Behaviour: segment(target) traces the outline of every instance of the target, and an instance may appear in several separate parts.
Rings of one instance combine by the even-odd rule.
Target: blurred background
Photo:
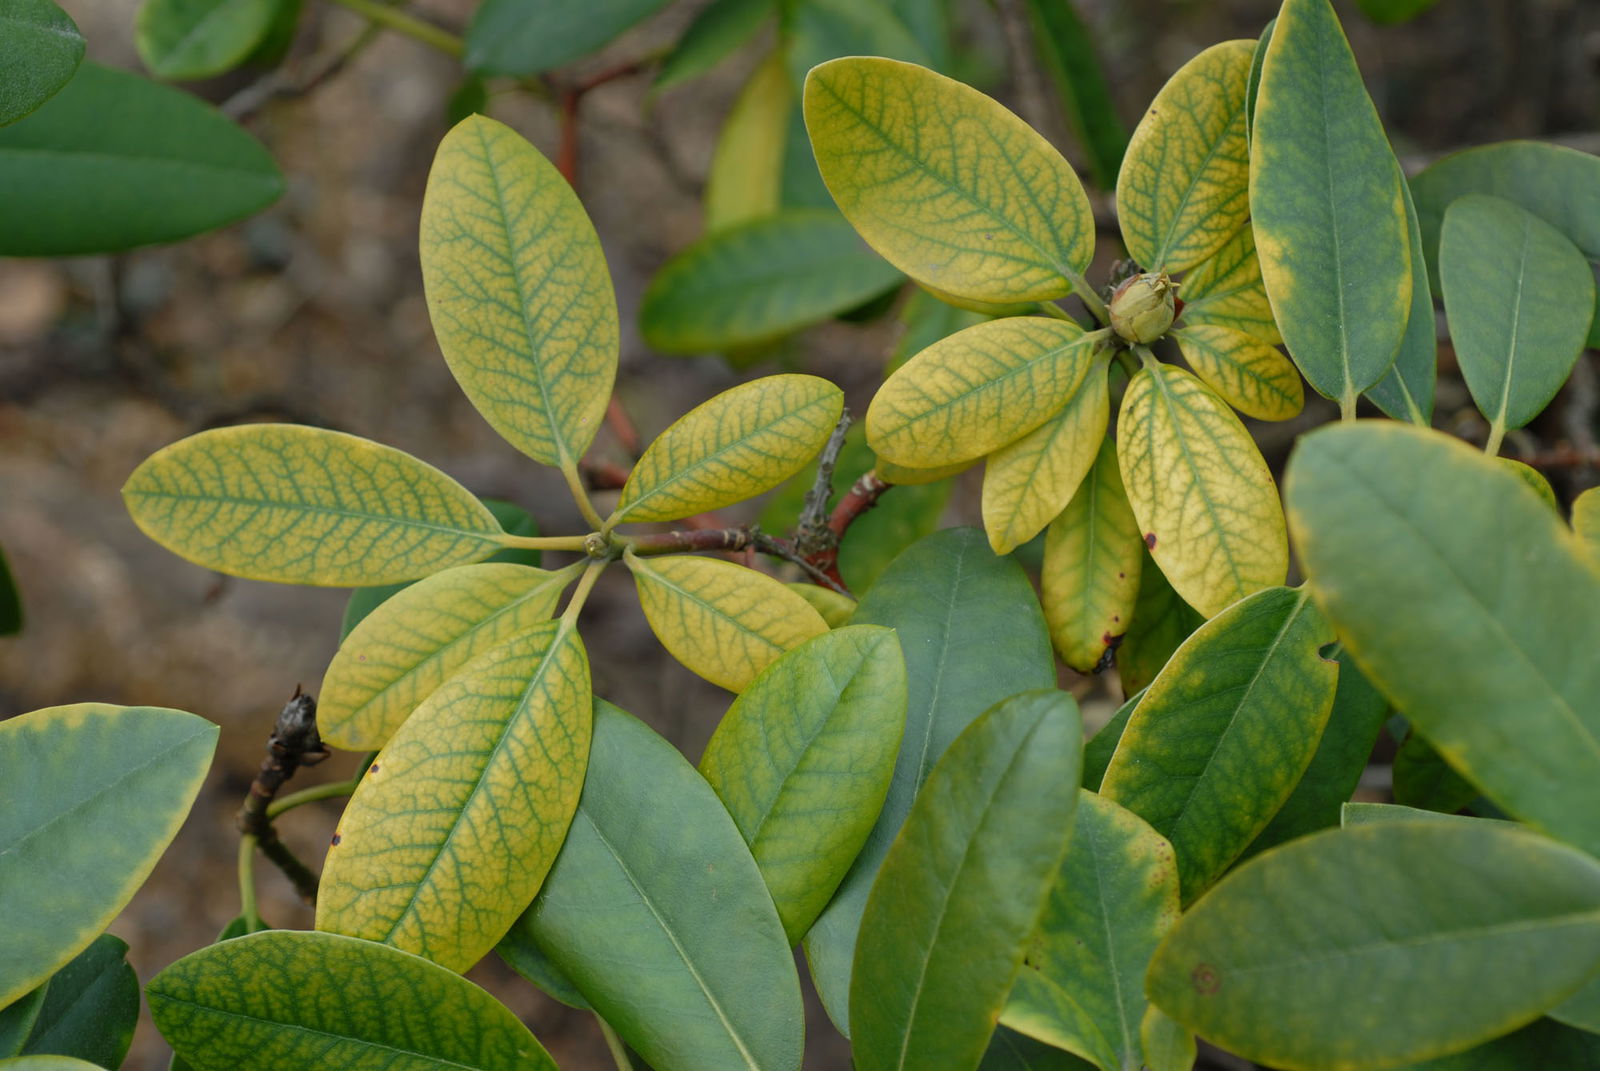
[[[476,492],[521,504],[553,535],[582,530],[558,475],[532,464],[492,433],[455,387],[430,331],[417,259],[417,219],[429,162],[449,123],[446,103],[460,82],[459,64],[406,38],[386,32],[303,93],[293,77],[247,69],[188,88],[237,115],[270,150],[289,179],[285,197],[249,221],[169,247],[69,260],[0,260],[0,537],[20,587],[27,620],[21,634],[0,640],[0,716],[83,700],[181,707],[223,726],[219,757],[186,827],[113,931],[127,940],[141,979],[211,939],[238,912],[233,816],[260,761],[274,715],[299,684],[314,693],[337,644],[346,591],[281,587],[221,577],[180,561],[139,534],[122,508],[117,490],[136,463],[161,446],[206,427],[249,420],[286,420],[334,428],[392,444],[443,468]],[[635,326],[640,297],[652,274],[702,233],[701,194],[717,133],[739,88],[772,44],[770,27],[703,78],[651,95],[649,72],[610,79],[584,97],[578,130],[579,190],[611,261],[624,327],[618,396],[646,441],[692,405],[748,376],[794,367],[835,379],[861,414],[900,332],[894,317],[811,328],[766,363],[741,372],[717,356],[667,357],[650,352]],[[1455,147],[1519,137],[1549,138],[1600,151],[1600,4],[1592,0],[1441,0],[1407,23],[1379,26],[1353,4],[1337,3],[1370,88],[1408,171]],[[597,693],[638,714],[695,759],[731,697],[673,663],[649,635],[622,570],[610,571],[583,616]],[[1169,73],[1210,43],[1255,35],[1277,7],[1269,0],[1074,0],[1095,34],[1118,112],[1130,128]],[[1032,55],[1020,0],[955,4],[963,76],[1006,102],[1081,163],[1046,76]],[[612,1067],[592,1020],[546,999],[492,959],[471,974],[523,1016],[564,1069]],[[1515,456],[1562,441],[1593,449],[1597,367],[1591,350],[1560,400],[1507,452]],[[662,52],[706,5],[680,0],[560,75],[573,81]],[[133,0],[63,0],[100,63],[137,70]],[[310,0],[284,71],[303,79],[362,33],[359,15]],[[492,94],[487,108],[554,157],[560,133],[557,107],[514,90]],[[304,859],[319,860],[339,809],[333,803],[300,809],[279,823],[283,837]],[[311,913],[265,862],[258,867],[264,917],[278,927],[309,927]],[[1436,422],[1470,438],[1481,433],[1445,346]],[[847,1051],[818,1011],[808,1024],[810,1069],[848,1067]],[[1121,697],[1112,674],[1066,681],[1101,721]],[[1314,403],[1297,423],[1262,428],[1269,459],[1279,463],[1293,434],[1332,412]],[[169,1053],[146,1019],[127,1067],[165,1069]],[[411,11],[456,30],[470,16],[470,0],[424,0]],[[350,776],[355,758],[344,754],[298,776],[290,789]],[[977,521],[977,484],[959,484],[945,523]],[[1565,495],[1596,478],[1581,464],[1549,473]],[[626,462],[608,431],[596,449]],[[1250,1066],[1212,1055],[1214,1067]],[[1105,262],[1121,252],[1102,239]]]

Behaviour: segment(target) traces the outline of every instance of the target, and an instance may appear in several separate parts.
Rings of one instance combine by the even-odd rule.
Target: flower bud
[[[1175,316],[1175,299],[1177,286],[1164,271],[1138,275],[1125,280],[1113,294],[1109,308],[1111,327],[1123,338],[1132,343],[1145,344],[1155,341],[1167,332]]]

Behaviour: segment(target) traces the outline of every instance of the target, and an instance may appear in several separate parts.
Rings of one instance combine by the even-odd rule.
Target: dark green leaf
[[[895,560],[862,601],[851,622],[896,628],[905,655],[908,684],[907,726],[889,793],[879,819],[850,872],[804,941],[816,989],[835,1024],[848,1031],[847,1003],[852,963],[865,902],[885,856],[929,771],[951,742],[984,710],[1017,691],[1052,687],[1057,679],[1047,631],[1033,588],[1018,565],[991,552],[983,532],[970,528],[945,529],[920,541]]]
[[[1038,1041],[1001,1025],[996,1030],[976,1071],[1092,1071],[1095,1066],[1071,1054]]]
[[[37,1018],[45,1000],[49,980],[9,1005],[0,1009],[0,1060],[19,1053]]]
[[[780,196],[780,203],[786,207],[803,208],[834,208],[834,202],[820,174],[806,129],[802,109],[792,108],[786,136]]]
[[[1506,822],[1496,819],[1484,819],[1469,815],[1439,813],[1401,805],[1364,802],[1348,802],[1341,807],[1341,826],[1348,828],[1379,823],[1416,821],[1435,821],[1472,827],[1481,825],[1485,822],[1495,822],[1511,828],[1525,828],[1514,822]]]
[[[74,21],[51,0],[0,0],[0,126],[6,126],[31,113],[69,82],[84,55],[85,42]]]
[[[1081,720],[1071,695],[1053,690],[1021,693],[990,708],[961,733],[932,770],[883,863],[864,908],[850,992],[853,1058],[859,1071],[975,1066],[982,1057],[1068,847],[1080,790]]]
[[[1393,794],[1397,804],[1422,810],[1451,814],[1463,809],[1480,795],[1477,788],[1452,769],[1443,757],[1419,733],[1411,732],[1400,746],[1393,761]]]
[[[140,1007],[139,981],[125,957],[129,946],[119,938],[104,933],[51,978],[44,1003],[21,1052],[72,1056],[105,1068],[119,1068],[130,1047]]]
[[[54,1055],[27,1055],[8,1059],[0,1059],[0,1069],[7,1071],[102,1071],[97,1065],[91,1064],[73,1057]]]
[[[1270,44],[1276,22],[1275,18],[1268,21],[1264,26],[1257,41],[1247,85],[1246,106],[1246,129],[1247,141],[1253,138],[1253,125],[1262,67],[1267,48]]]
[[[527,76],[561,66],[600,48],[618,35],[665,5],[666,0],[485,0],[478,7],[465,35],[465,66],[482,75]]]
[[[887,4],[911,34],[928,58],[933,69],[955,76],[951,68],[954,48],[951,5],[951,0],[887,0]]]
[[[881,56],[929,66],[933,63],[917,39],[885,0],[806,0],[791,7],[786,22],[787,62],[793,84],[799,90],[812,67],[832,59],[847,56]]]
[[[661,64],[653,84],[654,91],[662,91],[708,72],[751,37],[777,8],[776,0],[713,0],[696,17]]]
[[[544,993],[567,1006],[583,1010],[591,1010],[589,1005],[574,983],[554,965],[524,927],[514,926],[496,947],[496,952],[510,967]]]
[[[1147,687],[1155,678],[1181,643],[1205,621],[1205,617],[1179,597],[1146,550],[1141,570],[1139,592],[1132,623],[1116,651],[1115,662],[1125,694],[1131,695]]]
[[[1050,71],[1061,97],[1067,119],[1084,152],[1096,185],[1103,190],[1114,190],[1120,164],[1130,136],[1116,112],[1114,101],[1100,64],[1092,34],[1078,14],[1073,0],[1026,0],[1034,32],[1034,44],[1045,67]]]
[[[119,251],[147,244],[172,241],[239,220],[270,204],[283,191],[283,178],[265,149],[242,129],[193,97],[128,73],[85,63],[67,86],[28,119],[0,130],[0,190],[0,255],[42,256]]]
[[[1529,1071],[1533,1069],[1560,1069],[1564,1071],[1600,1071],[1600,1036],[1543,1018],[1527,1026],[1482,1045],[1453,1055],[1394,1069],[1390,1071]]]
[[[19,593],[9,567],[3,548],[0,548],[0,636],[15,634],[21,630],[23,622],[23,611]]]
[[[1437,369],[1437,330],[1432,291],[1423,250],[1420,226],[1409,185],[1401,183],[1407,216],[1408,237],[1411,254],[1412,296],[1407,327],[1393,366],[1384,378],[1366,392],[1367,397],[1392,418],[1409,420],[1422,426],[1429,426],[1432,416]]]
[[[1094,792],[1098,792],[1121,737],[1138,704],[1146,693],[1146,689],[1132,695],[1119,707],[1110,720],[1086,742],[1083,764],[1082,787]]]
[[[486,114],[488,110],[488,89],[483,79],[475,75],[469,74],[459,83],[447,102],[446,113],[447,121],[453,126],[472,114]]]
[[[1433,6],[1438,0],[1358,0],[1358,5],[1367,17],[1380,24],[1394,24],[1410,20]]]
[[[279,16],[283,0],[145,0],[136,21],[135,42],[144,65],[156,76],[168,80],[201,79],[224,73],[241,64],[263,41]]]

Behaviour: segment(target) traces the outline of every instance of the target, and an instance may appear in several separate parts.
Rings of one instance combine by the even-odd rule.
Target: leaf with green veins
[[[1411,313],[1411,266],[1400,173],[1379,119],[1329,0],[1285,0],[1264,56],[1250,148],[1250,210],[1263,276],[1279,328],[1292,357],[1315,389],[1352,410],[1358,394],[1380,380],[1392,365]]]
[[[1560,515],[1561,506],[1548,479],[1539,471],[1524,463],[1511,458],[1499,457],[1495,458],[1502,466],[1515,474],[1553,511]]]
[[[51,0],[0,0],[0,24],[7,26],[0,38],[0,69],[7,73],[0,85],[0,126],[9,125],[34,111],[69,82],[84,56],[85,42],[74,21]]]
[[[1096,455],[1105,439],[1109,413],[1106,361],[1096,359],[1091,365],[1074,394],[1062,409],[1028,434],[987,456],[982,491],[982,514],[991,547],[997,554],[1007,554],[1041,533],[1067,506],[1095,462]]]
[[[1102,438],[1094,463],[1069,503],[1048,526],[1041,577],[1041,602],[1055,649],[1069,666],[1085,674],[1097,670],[1133,622],[1139,585],[1143,546],[1138,525],[1129,506],[1118,466],[1115,442]]]
[[[85,62],[62,89],[23,120],[0,128],[0,203],[0,256],[50,256],[118,252],[144,245],[172,241],[241,220],[271,203],[283,192],[284,179],[264,147],[241,128],[191,95],[129,73]]]
[[[1590,558],[1596,565],[1600,565],[1600,488],[1592,488],[1580,494],[1572,503],[1571,522],[1574,531]]]
[[[1519,1027],[1569,995],[1593,973],[1600,949],[1600,861],[1521,829],[1488,822],[1401,822],[1322,832],[1281,846],[1243,866],[1185,914],[1158,948],[1145,985],[1151,1000],[1183,1025],[1247,1059],[1293,1070],[1336,1067],[1359,1071],[1444,1055]],[[1361,1014],[1359,1029],[1352,1029],[1352,1009],[1374,1009]]]
[[[0,722],[0,783],[5,785],[9,805],[0,809],[0,889],[5,889],[6,955],[0,959],[0,1007],[7,1006],[38,986],[90,945],[131,899],[181,825],[198,792],[216,746],[218,726],[179,710],[86,703],[38,710]]]
[[[563,841],[582,787],[591,734],[591,696],[588,661],[581,640],[568,622],[551,622],[522,634],[479,656],[432,693],[390,738],[347,805],[328,855],[317,902],[316,929],[385,943],[424,956],[452,970],[465,971],[489,951],[536,894]]]
[[[1463,443],[1411,425],[1370,423],[1318,430],[1300,441],[1289,463],[1286,490],[1300,559],[1322,606],[1366,675],[1433,746],[1505,811],[1592,852],[1600,851],[1600,665],[1600,577],[1558,517],[1511,472]],[[1507,732],[1506,711],[1516,711],[1516,732]]]
[[[1127,495],[1153,558],[1180,597],[1208,618],[1246,595],[1283,582],[1287,569],[1287,546],[1283,515],[1271,473],[1246,429],[1225,403],[1195,377],[1175,367],[1156,364],[1138,371],[1124,395],[1118,426],[1118,454]]]
[[[834,210],[796,208],[727,227],[698,241],[669,261],[649,284],[639,315],[646,343],[662,353],[695,354],[764,342],[843,312],[898,284],[902,274],[866,247],[848,224]]]
[[[126,960],[127,942],[104,933],[50,979],[44,1000],[20,1053],[27,1054],[51,1054],[75,1057],[104,1068],[119,1068],[131,1044],[140,1006],[140,988],[136,974]]]
[[[739,831],[708,784],[671,745],[638,720],[602,701],[596,703],[592,760],[577,815],[544,891],[517,923],[514,932],[536,942],[610,1026],[652,1066],[663,1070],[740,1068],[749,1071],[798,1071],[801,1062],[803,1013],[798,978],[776,909]]]
[[[850,989],[852,1053],[859,1070],[975,1066],[982,1057],[1067,851],[1077,805],[1082,736],[1078,706],[1067,692],[1049,690],[1020,693],[989,708],[961,733],[933,768],[885,858],[864,908]]]
[[[792,582],[785,585],[817,610],[831,629],[838,629],[848,624],[858,605],[855,599],[832,589],[808,582]]]
[[[1276,814],[1239,857],[1240,862],[1276,845],[1340,823],[1340,808],[1357,789],[1389,710],[1386,700],[1361,673],[1348,652],[1340,650],[1337,686],[1331,709],[1310,764]]]
[[[520,451],[547,465],[570,465],[580,458],[596,434],[610,397],[619,351],[617,310],[610,277],[596,233],[570,184],[534,147],[506,125],[477,114],[458,123],[440,143],[429,177],[421,215],[420,257],[429,312],[442,353],[461,388],[490,425]]]
[[[794,5],[787,11],[784,28],[788,68],[794,86],[799,89],[804,86],[808,73],[817,66],[843,56],[873,56],[929,67],[932,61],[911,29],[886,0],[807,0],[802,4]]]
[[[1099,52],[1092,34],[1078,14],[1071,0],[1026,0],[1034,44],[1042,65],[1049,71],[1061,98],[1066,116],[1089,163],[1096,185],[1105,191],[1113,189],[1130,138],[1117,113],[1113,97],[1099,59]]]
[[[1271,345],[1246,333],[1223,326],[1203,323],[1178,329],[1171,334],[1189,365],[1214,392],[1240,412],[1261,420],[1282,421],[1298,415],[1304,404],[1304,393],[1300,375],[1290,361]]]
[[[768,575],[727,561],[684,555],[641,557],[630,554],[623,559],[633,573],[640,602],[650,628],[670,654],[692,672],[735,693],[742,690],[783,653],[828,630],[826,622],[808,602]]]
[[[1479,797],[1479,790],[1455,771],[1424,737],[1413,731],[1406,735],[1392,761],[1393,791],[1396,804],[1420,810],[1452,814],[1462,809]]]
[[[789,374],[761,378],[727,390],[689,412],[651,443],[632,470],[609,524],[674,520],[716,510],[753,497],[774,487],[805,467],[826,444],[843,411],[843,392],[829,381],[810,375]]]
[[[1566,380],[1585,343],[1595,304],[1595,279],[1582,253],[1558,230],[1507,200],[1476,194],[1456,199],[1446,212],[1438,250],[1444,307],[1460,366],[1477,407],[1491,424],[1491,442],[1497,447],[1504,431],[1524,426],[1546,406]]]
[[[1249,160],[1246,144],[1244,108],[1254,42],[1240,40],[1224,42],[1206,49],[1179,69],[1159,92],[1133,133],[1117,179],[1116,200],[1122,235],[1130,255],[1144,270],[1187,271],[1219,251],[1249,218]]]
[[[1128,697],[1105,724],[1086,742],[1082,773],[1082,788],[1098,793],[1121,737],[1148,688]]]
[[[750,76],[737,97],[719,133],[703,195],[705,230],[708,234],[770,215],[780,208],[786,145],[785,119],[794,109],[794,94],[783,64],[782,51],[774,51]],[[751,7],[747,0],[731,0]],[[758,0],[770,8],[770,0]]]
[[[404,452],[347,434],[296,425],[256,424],[203,431],[157,451],[134,469],[121,491],[134,522],[150,538],[195,564],[249,579],[328,586],[357,586],[407,580],[484,558],[498,549],[501,530],[492,513],[465,488],[440,471]]]
[[[541,0],[533,5],[515,0],[489,0],[477,6],[466,33],[464,63],[468,69],[481,75],[527,76],[539,74],[578,59],[600,48],[665,5],[668,0]]]
[[[273,930],[215,944],[180,959],[149,981],[146,991],[157,1027],[179,1055],[199,1068],[228,1067],[249,1071],[294,1067],[336,1067],[350,1071],[438,1071],[468,1067],[484,1071],[555,1071],[555,1064],[519,1019],[482,989],[425,959],[379,944],[326,933]]]
[[[1094,228],[1087,198],[1075,173],[1055,149],[1023,121],[980,92],[926,69],[888,59],[853,57],[822,64],[808,75],[804,97],[805,118],[821,173],[840,208],[871,245],[915,280],[956,296],[994,303],[1052,300],[1066,295],[1092,257]]]
[[[1158,942],[1179,916],[1178,879],[1171,845],[1135,814],[1094,793],[1081,790],[1070,847],[1056,877],[1044,911],[1002,1015],[1005,1025],[1089,1059],[1105,1071],[1116,1071],[1141,1065],[1140,1029],[1146,1006],[1143,985],[1145,970]]]
[[[1246,225],[1212,256],[1187,273],[1181,281],[1180,292],[1184,301],[1180,323],[1187,325],[1214,325],[1242,332],[1271,345],[1278,345],[1282,342],[1262,280],[1260,262],[1256,253],[1252,228]]]
[[[663,60],[652,83],[652,93],[658,93],[709,72],[755,34],[777,8],[775,0],[713,0],[696,17]]]
[[[145,0],[138,13],[134,40],[142,61],[152,74],[167,80],[194,80],[222,74],[243,63],[271,29],[281,4],[279,0]]]
[[[938,342],[907,362],[883,384],[870,405],[865,420],[868,443],[879,456],[906,467],[932,469],[980,458],[1024,436],[1062,409],[1078,390],[1090,368],[1095,347],[1103,340],[1103,332],[1086,333],[1074,323],[1041,317],[1018,317],[977,324]]]
[[[1410,186],[1402,181],[1401,190],[1406,211],[1408,238],[1411,255],[1412,293],[1408,323],[1394,364],[1386,376],[1366,392],[1367,396],[1388,415],[1396,419],[1405,419],[1426,427],[1431,421],[1437,372],[1437,329],[1431,289],[1418,218]]]
[[[338,748],[361,751],[381,749],[416,707],[476,657],[548,622],[565,588],[576,578],[581,562],[555,573],[507,563],[484,563],[446,570],[400,591],[361,623],[342,644],[327,670],[319,693],[318,726],[324,742]]]
[[[1116,652],[1116,667],[1125,694],[1131,695],[1147,687],[1155,678],[1177,648],[1206,619],[1176,595],[1165,576],[1146,550],[1142,558],[1138,594],[1132,622]]]
[[[1337,680],[1337,664],[1321,657],[1320,648],[1334,639],[1333,630],[1305,591],[1278,587],[1245,598],[1208,621],[1182,645],[1147,692],[1126,727],[1099,792],[1141,816],[1170,841],[1176,852],[1184,902],[1191,903],[1248,847],[1292,793],[1312,759],[1331,711]]]
[[[849,626],[815,637],[776,660],[734,701],[709,741],[699,767],[728,810],[748,844],[777,907],[790,945],[800,942],[856,858],[883,805],[905,727],[906,670],[895,632],[878,626]]]
[[[1031,584],[1014,558],[993,556],[980,530],[954,527],[930,535],[899,556],[862,600],[851,622],[895,628],[906,660],[908,694],[906,730],[887,799],[870,836],[839,889],[806,938],[805,947],[815,985],[832,1021],[848,1036],[850,1028],[847,1005],[853,957],[865,902],[884,858],[934,763],[978,714],[1017,691],[1053,687],[1057,677],[1045,624]]]
[[[976,1071],[1093,1071],[1094,1065],[1060,1049],[1044,1044],[1001,1025],[995,1031]]]

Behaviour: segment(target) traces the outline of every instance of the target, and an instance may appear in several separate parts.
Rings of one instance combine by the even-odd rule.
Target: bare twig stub
[[[240,833],[255,837],[261,852],[290,879],[299,895],[309,903],[314,903],[318,884],[318,876],[282,844],[267,813],[269,806],[281,788],[301,766],[315,765],[328,757],[329,752],[321,741],[316,722],[316,700],[297,686],[295,693],[279,714],[267,746],[267,754],[236,818]]]

